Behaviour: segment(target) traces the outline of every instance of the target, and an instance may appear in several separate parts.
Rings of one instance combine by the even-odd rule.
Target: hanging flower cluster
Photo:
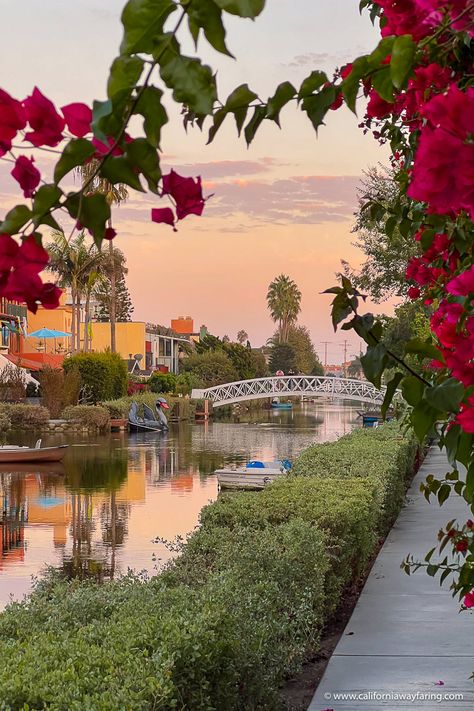
[[[77,102],[66,105],[58,109],[36,86],[31,94],[21,102],[0,88],[0,157],[14,163],[10,172],[25,196],[34,202],[42,183],[49,189],[52,185],[44,181],[33,155],[16,154],[20,142],[31,145],[32,149],[53,149],[69,139],[66,149],[78,139],[87,139],[81,146],[85,151],[84,165],[94,159],[99,163],[118,158],[126,162],[120,166],[125,178],[138,188],[140,174],[155,185],[154,189],[160,196],[168,196],[174,207],[152,209],[152,221],[169,224],[176,232],[176,222],[191,214],[202,215],[205,202],[202,194],[201,179],[180,176],[173,171],[159,179],[157,151],[146,145],[147,155],[142,157],[144,138],[135,159],[127,155],[127,147],[136,141],[124,129],[119,140],[110,135],[105,141],[94,136],[92,130],[93,112],[86,104]],[[61,290],[50,283],[43,284],[40,274],[48,265],[48,255],[41,245],[41,237],[33,218],[19,233],[21,242],[17,242],[10,234],[0,234],[0,296],[26,303],[35,312],[40,302],[46,309],[58,307]],[[76,229],[86,228],[95,237],[97,227],[92,209],[88,225],[84,216],[75,214],[80,210],[80,204],[76,211],[74,207],[68,209],[71,216],[76,218]],[[113,240],[117,233],[112,227],[103,225],[107,216],[103,212],[101,239]],[[47,210],[63,206],[60,200],[63,192],[59,192]],[[86,150],[89,142],[91,151]],[[81,164],[77,161],[72,166]]]

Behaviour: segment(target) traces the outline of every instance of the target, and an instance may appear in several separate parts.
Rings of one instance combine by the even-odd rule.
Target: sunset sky
[[[357,188],[363,169],[387,158],[387,152],[357,128],[357,119],[346,109],[331,113],[327,126],[320,129],[318,140],[307,118],[292,105],[282,113],[282,130],[266,123],[249,150],[237,137],[231,118],[211,146],[205,146],[206,136],[195,130],[185,135],[177,108],[170,106],[170,121],[163,134],[163,164],[187,175],[202,175],[205,194],[213,193],[202,218],[190,217],[180,223],[178,233],[150,222],[150,208],[162,206],[156,196],[133,197],[116,212],[117,245],[127,254],[129,271],[128,282],[135,307],[134,319],[169,325],[171,317],[191,315],[197,327],[204,322],[213,333],[234,337],[241,327],[248,332],[253,345],[262,345],[274,330],[266,308],[265,295],[270,280],[283,271],[296,281],[303,294],[300,322],[309,327],[319,354],[323,355],[322,341],[329,340],[328,360],[340,363],[343,353],[342,342],[346,336],[350,341],[348,356],[359,351],[359,341],[351,334],[333,333],[329,317],[329,298],[318,293],[334,283],[341,257],[357,267],[362,258],[350,234]],[[79,0],[73,4],[62,0],[20,0],[3,7],[4,29],[0,51],[2,87],[21,100],[36,85],[59,106],[72,102],[104,98],[108,68],[117,51],[121,35],[120,12],[125,0]],[[268,0],[264,13],[254,23],[227,17],[228,44],[237,61],[219,55],[202,42],[199,52],[217,71],[220,94],[224,97],[238,84],[246,82],[265,99],[284,78],[297,85],[312,69],[321,68],[329,71],[373,47],[378,37],[367,16],[359,17],[357,0]],[[15,198],[15,186],[7,165],[2,164],[0,178],[0,208],[3,212]],[[389,304],[376,309],[391,312]],[[183,44],[192,53],[191,42]],[[46,171],[48,161],[39,162]]]

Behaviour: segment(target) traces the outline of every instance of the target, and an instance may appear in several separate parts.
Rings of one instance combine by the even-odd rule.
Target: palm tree
[[[98,193],[104,194],[109,204],[113,203],[118,205],[127,199],[128,195],[128,191],[125,185],[121,184],[112,184],[107,180],[97,175],[91,180],[97,170],[98,162],[96,159],[92,160],[79,168],[79,170],[83,184],[90,182],[86,191],[87,195]],[[111,295],[110,304],[110,316],[111,336],[110,347],[112,352],[116,352],[116,304],[115,297],[117,274],[115,267],[114,247],[113,249],[112,239],[109,243],[109,268],[110,290]],[[108,226],[112,228],[112,221],[110,217]]]
[[[295,282],[286,275],[281,274],[270,283],[267,293],[267,304],[273,321],[278,324],[278,332],[280,341],[285,343],[288,339],[289,329],[296,321],[301,309],[301,300],[302,296]]]
[[[63,232],[53,232],[53,240],[47,247],[50,257],[49,270],[58,276],[58,285],[64,288],[69,287],[71,291],[72,303],[72,348],[73,352],[80,350],[81,345],[80,334],[80,316],[82,301],[85,294],[87,309],[89,304],[91,286],[94,281],[94,274],[99,274],[103,267],[105,255],[94,245],[88,245],[84,231],[80,233],[69,242]]]
[[[237,340],[242,346],[249,338],[248,333],[243,329],[242,329],[238,331],[237,336]]]

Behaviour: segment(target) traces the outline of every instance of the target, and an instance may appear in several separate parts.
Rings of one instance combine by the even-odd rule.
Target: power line
[[[325,346],[324,355],[324,367],[327,368],[327,346],[333,342],[325,341],[324,341],[320,343]]]

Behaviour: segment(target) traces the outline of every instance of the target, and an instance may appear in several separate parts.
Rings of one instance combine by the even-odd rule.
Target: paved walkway
[[[437,503],[428,504],[419,490],[420,482],[430,473],[441,476],[450,469],[446,458],[438,449],[432,447],[408,493],[408,499],[378,556],[350,620],[336,648],[308,711],[362,711],[412,709],[456,711],[474,710],[474,683],[470,678],[474,668],[474,615],[469,612],[458,613],[459,607],[446,587],[440,588],[438,580],[428,577],[423,569],[408,577],[400,568],[400,563],[409,552],[421,559],[435,545],[437,531],[449,520],[457,517],[464,521],[468,510],[459,497],[453,496],[440,508]],[[358,698],[337,699],[335,693],[353,692]],[[400,699],[400,694],[412,694],[410,698]],[[459,694],[462,700],[454,700],[451,694]],[[385,700],[378,694],[386,694]]]

